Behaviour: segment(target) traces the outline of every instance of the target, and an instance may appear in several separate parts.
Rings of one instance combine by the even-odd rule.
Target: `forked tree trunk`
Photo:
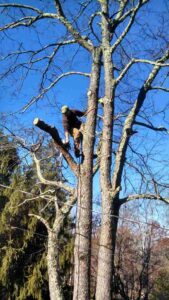
[[[75,268],[74,269],[74,291],[73,300],[90,300],[90,264],[91,242],[92,216],[92,189],[93,167],[93,153],[96,121],[97,109],[98,91],[100,75],[100,65],[101,53],[100,49],[95,49],[93,55],[93,61],[92,68],[90,85],[88,95],[88,106],[87,119],[85,125],[84,137],[83,142],[84,163],[79,166],[78,191],[77,213],[76,230],[75,242],[74,257]]]
[[[48,231],[48,247],[47,260],[48,270],[49,284],[50,300],[64,300],[61,288],[60,280],[59,275],[59,251],[58,247],[59,241],[58,243],[57,233],[55,232],[50,231],[49,233]]]

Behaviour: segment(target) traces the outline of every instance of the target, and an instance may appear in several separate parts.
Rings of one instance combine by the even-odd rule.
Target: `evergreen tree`
[[[28,166],[21,166],[17,168],[19,160],[16,148],[13,148],[14,143],[5,137],[0,142],[0,148],[3,154],[0,159],[1,181],[3,188],[1,191],[1,199],[4,197],[3,205],[1,205],[0,216],[0,236],[1,242],[0,257],[0,298],[4,299],[29,300],[37,299],[38,300],[49,299],[48,280],[46,258],[47,252],[46,248],[47,242],[47,231],[43,224],[36,219],[29,216],[29,213],[36,214],[40,212],[51,222],[53,217],[54,212],[53,203],[49,202],[47,196],[43,198],[40,195],[40,191],[44,193],[48,191],[51,187],[40,186],[36,185],[37,181],[36,171],[32,163]],[[71,234],[69,230],[63,239],[61,235],[62,252],[60,260],[61,269],[62,269],[61,275],[64,279],[65,288],[67,285],[66,268],[69,264],[68,262],[71,255],[69,250],[69,243],[71,246]],[[45,176],[49,179],[59,176],[54,168],[52,170],[53,163],[44,161],[43,167],[45,171]],[[63,192],[59,190],[59,198],[64,198]],[[28,198],[33,198],[29,202]],[[56,193],[53,189],[52,193]]]

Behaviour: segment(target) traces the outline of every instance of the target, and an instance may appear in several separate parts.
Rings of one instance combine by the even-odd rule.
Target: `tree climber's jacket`
[[[85,112],[83,112],[76,110],[72,110],[68,109],[70,110],[65,114],[64,115],[63,113],[62,120],[64,131],[68,131],[70,133],[73,128],[81,129],[80,128],[80,127],[82,123],[77,117],[83,117],[85,114]]]

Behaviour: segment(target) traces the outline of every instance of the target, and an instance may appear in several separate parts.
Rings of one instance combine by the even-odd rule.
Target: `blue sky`
[[[1,80],[0,91],[0,110],[2,114],[2,121],[7,121],[7,126],[21,136],[25,136],[25,129],[32,128],[33,118],[38,117],[51,124],[54,124],[58,129],[63,138],[63,130],[61,124],[61,115],[60,110],[61,106],[66,104],[82,110],[86,108],[87,102],[87,93],[89,82],[88,78],[76,75],[70,76],[61,80],[54,89],[41,99],[24,113],[14,113],[19,110],[30,100],[32,96],[37,95],[38,91],[41,70],[44,70],[47,60],[35,64],[35,70],[29,72],[29,76],[25,77],[24,84],[23,79],[28,69],[19,69],[10,76],[6,76]],[[141,53],[141,57],[150,58],[150,50],[163,47],[165,43],[162,38],[154,38],[151,43],[145,33],[145,29],[149,34],[154,30],[156,37],[160,32],[158,26],[161,20],[160,12],[164,10],[164,17],[166,20],[164,26],[166,37],[167,39],[167,13],[165,1],[152,0],[149,5],[149,9],[143,8],[144,13],[139,15],[138,22],[125,41],[123,46],[130,55],[137,57],[138,53]],[[0,55],[1,59],[8,53],[17,51],[18,46],[23,50],[27,50],[32,49],[36,50],[45,45],[61,40],[61,36],[66,33],[65,29],[56,22],[49,20],[38,22],[36,27],[32,29],[25,28],[21,28],[6,31],[6,35],[1,32],[1,46]],[[89,54],[78,46],[72,45],[59,51],[55,58],[50,74],[45,86],[49,86],[51,78],[59,76],[62,72],[66,72],[71,70],[76,71],[90,72],[91,68],[91,60]],[[120,85],[117,95],[122,94],[116,101],[117,107],[117,111],[122,111],[129,105],[123,103],[123,109],[119,101],[134,101],[137,94],[134,90],[139,88],[151,68],[150,66],[139,65],[131,69],[129,75],[125,77],[124,82]],[[163,136],[146,129],[139,129],[136,141],[132,140],[135,147],[146,153],[147,148],[153,146],[156,136],[162,152],[156,154],[156,158],[160,161],[166,157],[169,147],[169,135]],[[168,94],[164,92],[150,92],[146,99],[145,106],[155,103],[155,110],[159,111],[168,104]],[[169,126],[169,114],[167,110],[159,116],[153,114],[152,107],[147,108],[147,112],[151,117],[153,124],[157,126]],[[39,7],[47,6],[47,11],[54,11],[54,6],[47,1],[17,1],[16,3],[35,5]],[[0,74],[4,73],[10,64],[15,62],[15,57],[10,60],[4,61],[0,61]],[[66,10],[76,11],[77,7],[77,1],[65,1],[65,6]],[[121,63],[126,61],[121,61],[121,53],[120,49],[114,57],[116,66],[121,66]],[[8,15],[1,14],[1,23],[3,24],[10,19]],[[29,60],[24,54],[17,62],[21,63]],[[153,168],[161,168],[161,164],[156,161]],[[167,88],[169,84],[169,79],[166,78],[164,84]],[[103,96],[104,84],[100,89],[100,96]],[[45,55],[50,55],[53,48],[49,48]],[[78,25],[85,28],[85,22]],[[116,32],[119,33],[123,30],[123,26]],[[94,12],[94,4],[90,9]],[[112,6],[112,13],[116,11]],[[36,33],[35,28],[38,29],[39,34]],[[135,176],[131,170],[131,177]],[[19,12],[17,11],[17,17],[19,17]],[[41,54],[35,57],[40,58]],[[153,159],[150,165],[153,166]],[[164,73],[168,73],[165,68]],[[31,134],[29,137],[31,143]],[[152,11],[150,15],[149,10]]]
[[[42,118],[47,118],[47,121],[50,120],[58,126],[60,122],[60,117],[59,110],[62,104],[68,104],[78,106],[79,110],[85,108],[86,104],[86,96],[89,80],[80,76],[75,76],[62,79],[55,89],[47,94],[49,99],[40,100],[38,104],[33,106],[29,111],[19,117],[24,121],[26,126],[30,126],[30,123],[37,114]],[[27,101],[34,95],[36,95],[37,91],[39,74],[36,72],[32,72],[28,79],[25,82],[21,91],[20,89],[22,80],[21,77],[23,76],[22,72],[18,71],[15,76],[2,81],[1,80],[0,93],[0,110],[5,113],[14,112],[22,108]],[[12,37],[13,40],[4,37],[3,32],[2,35],[3,40],[2,43],[1,57],[5,54],[18,47],[18,44],[22,44],[26,50],[32,48],[36,49],[40,48],[39,41],[44,45],[49,42],[53,42],[60,39],[61,36],[65,31],[62,26],[57,27],[53,25],[48,26],[44,21],[38,23],[37,27],[40,32],[39,39],[34,31],[27,28],[21,28],[11,31],[7,31],[8,36]],[[90,72],[90,59],[88,54],[84,51],[73,45],[68,48],[64,47],[64,52],[59,51],[56,57],[56,63],[60,68],[64,60],[64,66],[63,68],[64,72],[71,70]],[[152,2],[153,13],[149,21],[149,25],[154,26],[157,13],[164,9],[164,1],[160,2],[156,0]],[[35,1],[17,0],[16,3],[35,5]],[[54,6],[48,5],[48,1],[45,1],[49,12],[54,10]],[[44,7],[44,1],[36,1],[36,5]],[[167,97],[166,93],[161,93],[160,98],[165,100]],[[75,5],[76,1],[69,1],[71,7],[75,9]],[[36,66],[43,69],[46,62],[44,59],[43,63]],[[50,100],[54,106],[55,111],[48,105]],[[136,32],[130,34],[130,40],[135,37]],[[1,70],[6,67],[6,63],[1,63]],[[8,19],[1,14],[3,23]],[[138,82],[138,78],[132,79],[132,84],[135,84],[134,81]],[[75,59],[74,55],[77,50],[79,55]],[[56,112],[57,120],[53,117]],[[145,74],[145,69],[142,74],[143,78]],[[70,62],[73,56],[73,63]],[[139,35],[136,38],[141,39]],[[51,23],[49,20],[47,23]],[[60,73],[58,70],[58,76]]]

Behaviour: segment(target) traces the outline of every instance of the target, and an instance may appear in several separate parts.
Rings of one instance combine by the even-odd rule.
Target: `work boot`
[[[80,150],[76,148],[74,152],[75,152],[76,159],[77,158],[81,157],[80,156]]]
[[[68,142],[64,143],[65,148],[68,150],[70,150],[71,149],[70,144],[71,143]]]

